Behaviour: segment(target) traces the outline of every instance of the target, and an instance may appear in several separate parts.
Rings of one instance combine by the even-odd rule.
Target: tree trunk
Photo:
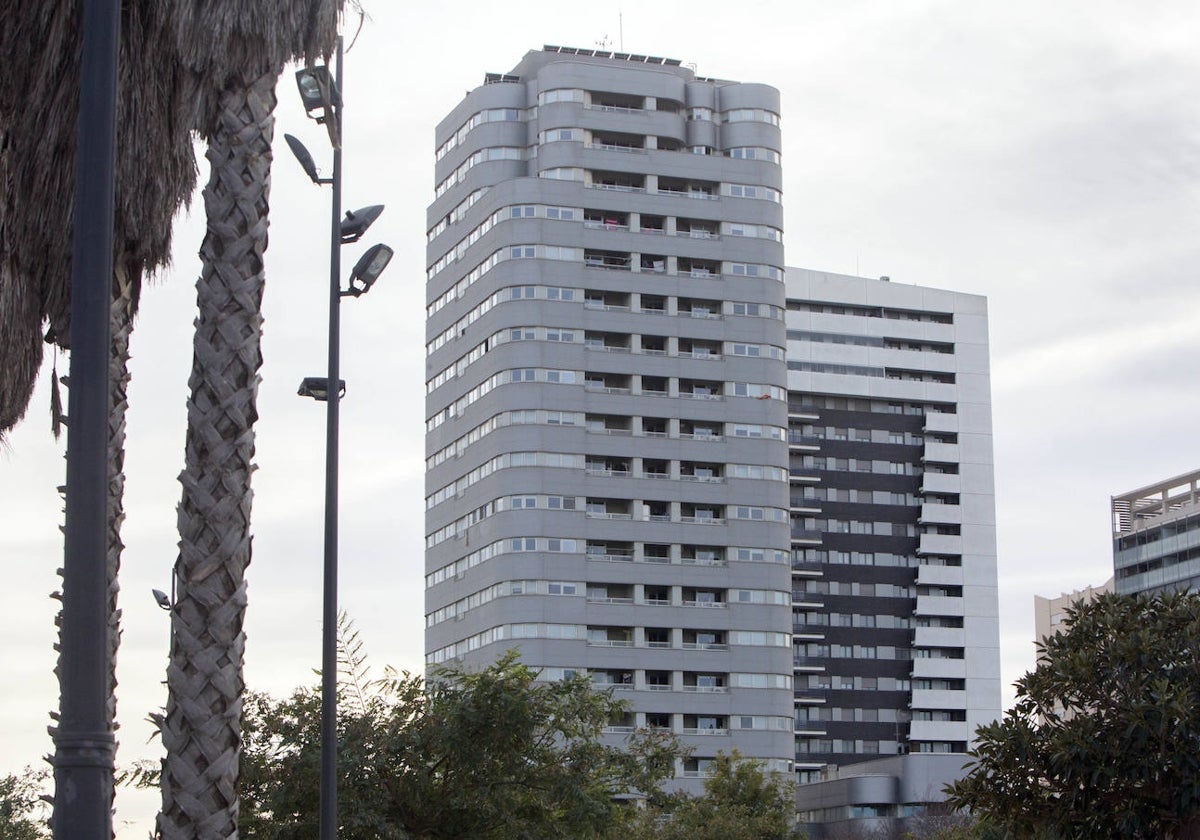
[[[120,623],[121,613],[118,605],[120,560],[124,547],[120,532],[124,517],[123,507],[125,438],[129,368],[129,339],[132,331],[133,289],[129,271],[119,259],[118,267],[114,272],[113,297],[110,307],[109,399],[107,457],[108,489],[106,503],[106,517],[108,525],[108,541],[106,557],[107,655],[107,686],[106,719],[108,731],[114,732],[120,727],[116,720],[117,696],[116,659],[121,637]],[[61,680],[61,654],[53,673]],[[51,727],[51,733],[55,732],[58,718],[57,712],[51,712],[55,725]],[[56,619],[56,625],[61,629],[61,610]]]
[[[111,320],[109,374],[108,492],[107,499],[108,544],[106,560],[107,606],[107,657],[108,681],[107,719],[110,730],[114,732],[119,728],[116,717],[117,705],[117,684],[116,661],[121,637],[120,620],[122,614],[118,604],[120,563],[124,546],[121,536],[124,513],[123,505],[125,440],[128,384],[130,380],[129,366],[129,342],[132,330],[133,295],[134,285],[130,272],[138,270],[119,265],[114,274],[114,295],[110,311]]]
[[[261,303],[263,292],[275,87],[277,71],[233,85],[221,95],[219,123],[212,134],[206,156],[212,169],[203,195],[208,227],[201,250],[202,272],[197,284],[198,316],[195,327],[182,498],[178,513],[180,548],[166,714],[162,734],[167,753],[162,773],[162,805],[157,828],[163,838],[237,838],[238,803],[236,790],[241,742],[244,636],[243,625],[246,603],[245,570],[251,559],[250,518],[258,372],[261,362]]]

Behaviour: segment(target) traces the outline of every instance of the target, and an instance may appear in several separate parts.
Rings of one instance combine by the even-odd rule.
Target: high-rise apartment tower
[[[436,128],[435,199],[428,209],[427,343],[426,662],[488,663],[512,646],[548,679],[581,670],[630,701],[630,716],[611,725],[615,735],[641,726],[670,728],[695,750],[678,775],[699,778],[716,752],[737,749],[783,771],[793,760],[790,533],[779,109],[779,92],[768,86],[701,78],[677,61],[638,55],[547,47],[530,53],[508,74],[489,75]]]

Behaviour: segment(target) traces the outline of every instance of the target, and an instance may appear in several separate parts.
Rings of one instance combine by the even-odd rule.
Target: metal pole
[[[331,246],[330,264],[325,502],[324,583],[323,595],[320,802],[319,840],[337,840],[337,693],[338,545],[338,470],[340,382],[339,362],[341,278],[340,274],[342,161],[341,147],[343,95],[332,108],[339,144],[333,151]],[[339,93],[343,88],[343,42],[338,37],[335,82]]]
[[[110,311],[113,253],[115,139],[118,49],[120,36],[120,0],[84,0],[82,20],[82,48],[73,237],[70,338],[71,343],[62,618],[60,636],[60,719],[55,733],[53,837],[57,840],[111,840],[115,739],[107,718],[108,672],[106,586]]]

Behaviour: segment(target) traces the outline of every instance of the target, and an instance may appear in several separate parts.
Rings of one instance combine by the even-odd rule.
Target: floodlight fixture
[[[296,393],[300,396],[308,397],[320,402],[328,402],[328,377],[305,377]],[[346,394],[346,384],[344,380],[338,379],[338,401]]]
[[[352,270],[348,289],[341,294],[357,297],[367,292],[386,268],[394,253],[392,248],[382,243],[373,246],[362,255]]]
[[[332,107],[340,105],[340,94],[326,66],[318,65],[302,68],[296,72],[296,79],[303,106],[308,114],[321,124],[332,115]],[[322,112],[318,115],[313,112],[318,110]]]
[[[156,589],[152,589],[152,593],[158,606],[162,609],[169,611],[172,607],[172,602],[169,596],[161,590]]]

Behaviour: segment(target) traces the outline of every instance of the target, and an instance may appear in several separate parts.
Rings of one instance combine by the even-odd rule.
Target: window
[[[721,117],[722,121],[730,123],[734,122],[749,121],[763,122],[777,127],[780,123],[779,114],[760,108],[744,108],[742,109],[733,109],[722,112]]]
[[[539,177],[548,179],[581,181],[584,179],[584,169],[576,167],[559,167],[542,170],[538,173]]]
[[[763,147],[737,147],[729,149],[726,153],[728,157],[739,159],[764,160],[775,163],[780,163],[780,154],[774,150]]]
[[[584,100],[584,92],[580,89],[564,89],[545,90],[539,94],[538,101],[539,106],[559,102],[578,102],[582,103]]]

